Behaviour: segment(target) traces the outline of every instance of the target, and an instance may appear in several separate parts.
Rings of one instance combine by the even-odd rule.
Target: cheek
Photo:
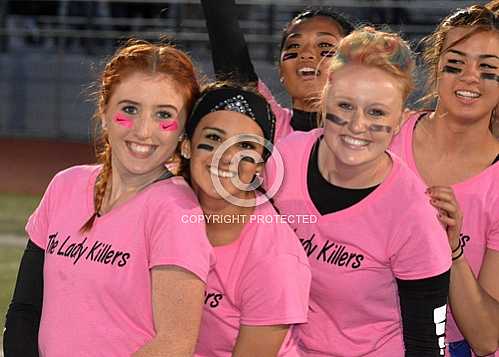
[[[114,122],[121,126],[125,128],[130,129],[133,127],[133,120],[127,116],[120,113],[116,114],[113,120],[114,120]]]
[[[437,91],[440,96],[443,95],[447,95],[451,94],[452,90],[451,88],[454,78],[455,80],[455,75],[447,73],[441,73],[438,79],[437,80]]]
[[[290,60],[282,62],[281,63],[280,68],[281,76],[284,77],[285,80],[289,80],[291,75],[292,74],[294,70],[293,68],[295,67],[293,64],[294,61]]]
[[[172,120],[168,120],[160,123],[160,130],[164,131],[165,132],[175,132],[177,131],[179,126],[177,117],[176,118]]]
[[[239,163],[238,172],[240,178],[242,182],[246,183],[250,183],[256,173],[256,165],[250,163],[243,160]]]
[[[281,62],[284,62],[295,59],[298,57],[298,53],[296,52],[284,52],[281,56]]]

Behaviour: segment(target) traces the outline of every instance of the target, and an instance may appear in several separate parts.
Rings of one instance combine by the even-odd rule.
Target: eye
[[[368,114],[371,116],[378,117],[387,115],[386,114],[386,112],[384,110],[373,108],[368,111]]]
[[[138,113],[138,108],[132,105],[127,105],[122,108],[122,110],[123,112],[130,115],[134,115]]]
[[[330,48],[335,47],[335,45],[327,42],[322,42],[318,44],[318,47],[323,48]]]
[[[172,113],[171,113],[167,111],[160,111],[156,113],[157,118],[158,118],[162,120],[171,119],[173,117]]]
[[[463,61],[455,59],[450,59],[449,58],[448,63],[455,64],[463,65],[464,63]]]
[[[497,69],[497,67],[486,63],[482,63],[481,65],[480,63],[480,68],[486,69],[488,70],[492,70]]]
[[[286,49],[284,50],[295,49],[299,48],[299,44],[297,43],[290,43],[292,44],[288,44],[285,48]]]
[[[348,110],[348,111],[353,109],[353,106],[350,104],[346,102],[340,102],[339,104],[338,102],[338,107],[344,110]]]
[[[240,145],[241,148],[245,150],[256,150],[256,146],[255,143],[251,142],[241,142]]]
[[[205,135],[206,138],[212,141],[221,142],[222,138],[219,135],[212,133]]]

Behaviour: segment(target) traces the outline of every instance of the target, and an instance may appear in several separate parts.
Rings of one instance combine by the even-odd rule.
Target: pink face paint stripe
[[[176,131],[178,128],[178,124],[176,120],[171,120],[164,122],[160,123],[160,128],[164,131]]]
[[[122,114],[116,114],[116,115],[114,118],[114,119],[117,124],[126,128],[132,128],[133,126],[133,120],[128,117]]]

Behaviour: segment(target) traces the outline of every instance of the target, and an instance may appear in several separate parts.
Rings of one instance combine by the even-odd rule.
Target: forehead
[[[459,40],[465,36],[473,30],[472,28],[464,28],[455,28],[449,31],[444,42],[444,54],[451,50],[455,50],[474,56],[485,54],[489,54],[499,56],[499,31],[480,31],[461,41]],[[451,47],[448,47],[457,41],[459,42]]]
[[[402,94],[401,87],[397,79],[392,75],[378,68],[361,65],[347,65],[331,74],[331,85],[328,91],[328,95],[326,103],[329,101],[340,98],[348,98],[357,103],[366,105],[374,103],[380,103],[388,106],[397,105],[402,101]]]
[[[123,97],[140,102],[159,102],[156,104],[180,103],[185,100],[182,89],[176,81],[170,76],[160,73],[150,74],[143,72],[137,71],[125,75],[114,89],[112,95],[113,98]]]
[[[291,35],[299,34],[303,35],[314,34],[320,33],[318,32],[330,33],[339,40],[343,37],[342,32],[338,24],[334,20],[329,18],[325,16],[314,16],[316,17],[303,19],[296,22],[288,28],[288,35],[286,39]]]
[[[263,136],[263,132],[259,125],[254,120],[247,116],[237,112],[227,111],[215,111],[204,116],[196,127],[196,132],[199,132],[205,128],[215,128],[223,130],[226,134],[227,137],[244,134]]]

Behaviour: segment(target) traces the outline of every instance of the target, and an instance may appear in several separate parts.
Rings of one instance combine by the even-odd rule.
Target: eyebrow
[[[260,144],[262,144],[261,142],[262,137],[260,135],[254,134],[241,134],[240,137],[243,140],[251,141],[252,142]],[[255,142],[255,138],[257,141]]]
[[[286,37],[286,41],[292,38],[301,37],[303,36],[303,34],[298,32],[294,33],[289,34],[287,38]],[[317,32],[316,34],[319,36],[331,36],[335,38],[337,38],[337,36],[332,33],[328,32]]]
[[[493,58],[499,60],[499,56],[490,54],[483,54],[485,55],[481,55],[478,57],[482,59]]]
[[[174,110],[177,112],[179,111],[174,105],[168,104],[161,104],[156,107],[158,108],[169,108]],[[128,99],[125,99],[120,101],[119,100],[118,104],[127,103],[132,104],[138,106],[142,105],[141,104],[137,102]]]
[[[499,60],[499,56],[490,54],[481,54],[483,55],[479,55],[478,58],[481,59],[493,58]],[[463,52],[456,50],[452,49],[447,52],[451,52],[453,53],[464,57],[468,55],[467,54]]]
[[[205,130],[211,130],[219,132],[223,134],[224,135],[226,135],[226,132],[224,130],[214,127],[206,127],[202,129]]]

